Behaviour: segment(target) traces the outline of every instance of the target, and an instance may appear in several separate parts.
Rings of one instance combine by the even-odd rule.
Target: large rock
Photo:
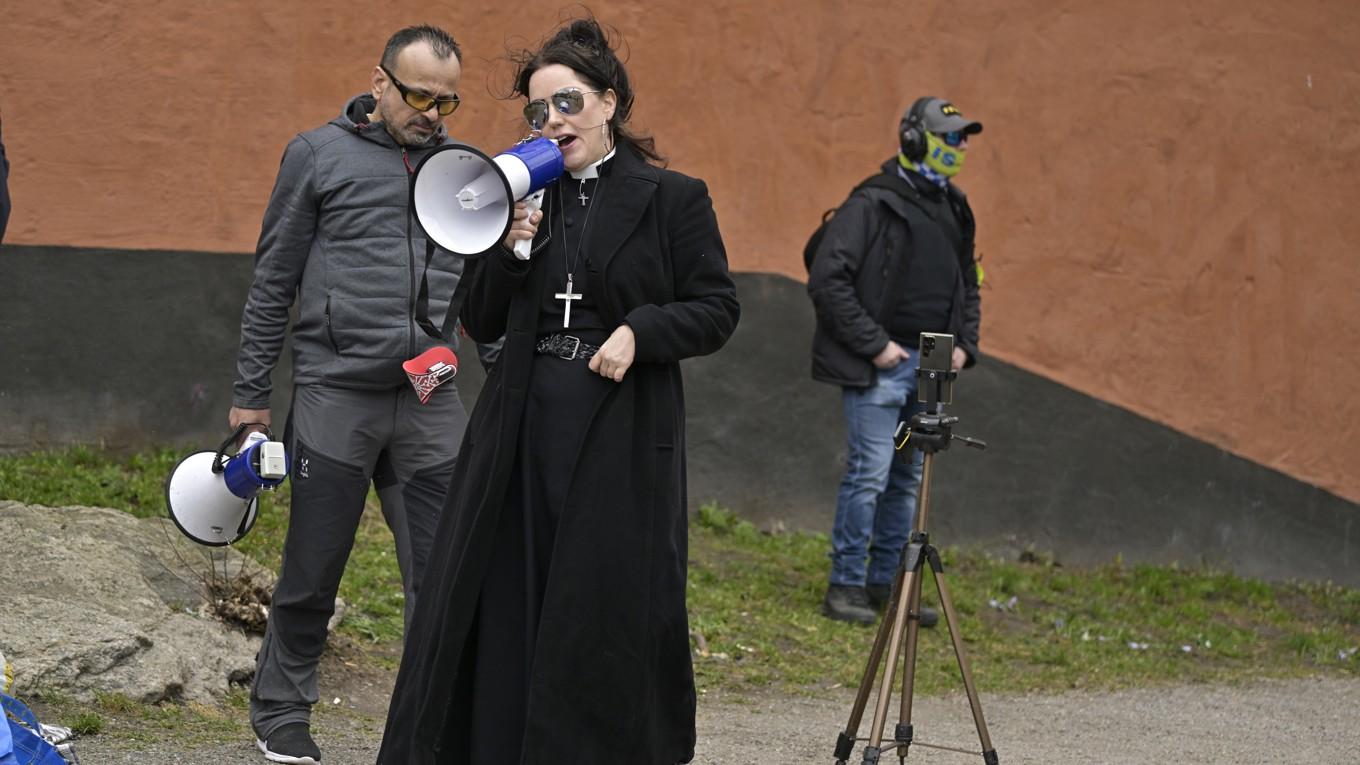
[[[120,511],[87,507],[48,508],[0,500],[0,647],[14,669],[16,690],[20,695],[40,689],[54,689],[88,701],[98,692],[116,692],[146,703],[170,700],[208,701],[251,676],[260,639],[208,615],[207,582],[246,574],[266,583],[270,575],[232,549],[206,549],[184,539],[167,519],[139,519]]]

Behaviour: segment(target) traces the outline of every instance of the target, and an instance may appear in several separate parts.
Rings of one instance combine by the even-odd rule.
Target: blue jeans
[[[832,533],[831,585],[891,585],[914,523],[923,459],[919,450],[897,453],[892,439],[897,425],[925,408],[916,401],[918,352],[909,348],[910,358],[887,370],[879,370],[876,384],[867,388],[843,388],[843,403],[847,434],[847,468],[838,490],[836,513]]]

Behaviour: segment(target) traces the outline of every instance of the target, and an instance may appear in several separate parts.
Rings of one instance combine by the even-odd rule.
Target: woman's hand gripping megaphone
[[[504,241],[504,246],[513,252],[519,260],[529,260],[532,241],[536,234],[538,225],[542,218],[541,206],[545,190],[541,189],[515,204],[512,223]]]

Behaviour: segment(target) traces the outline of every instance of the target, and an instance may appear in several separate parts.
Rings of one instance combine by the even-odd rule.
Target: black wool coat
[[[619,147],[583,251],[589,259],[582,289],[596,296],[607,327],[627,321],[636,336],[636,361],[595,415],[580,455],[562,455],[578,461],[554,548],[531,675],[522,764],[669,765],[693,758],[695,697],[685,604],[687,541],[684,404],[679,360],[717,351],[736,328],[739,307],[711,200],[704,182],[648,164],[626,147]],[[465,743],[442,740],[456,715],[466,715],[473,700],[459,692],[459,672],[468,672],[468,640],[498,520],[505,504],[534,352],[543,279],[560,277],[560,265],[537,256],[551,227],[545,217],[531,261],[521,264],[498,247],[469,265],[470,290],[460,316],[473,339],[490,341],[504,334],[506,343],[473,411],[409,631],[379,758],[381,765],[454,764]]]

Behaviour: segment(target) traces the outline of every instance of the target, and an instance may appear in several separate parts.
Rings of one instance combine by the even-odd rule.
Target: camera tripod
[[[999,761],[991,742],[962,641],[958,619],[944,579],[940,554],[931,543],[927,529],[934,454],[948,449],[953,438],[977,449],[986,449],[986,443],[951,432],[959,417],[944,414],[950,383],[958,374],[950,370],[917,369],[918,384],[926,410],[899,424],[895,439],[896,450],[917,449],[923,453],[923,468],[913,532],[904,550],[887,609],[880,624],[846,728],[839,735],[835,749],[836,765],[846,765],[853,749],[864,712],[886,650],[887,654],[869,735],[863,753],[862,765],[877,765],[882,754],[895,749],[900,761],[905,761],[914,738],[911,716],[920,615],[920,604],[923,568],[928,563],[932,572],[981,745],[981,752],[915,742],[919,746],[982,756],[986,765],[997,765]],[[900,648],[903,660],[901,711],[891,741],[884,743],[884,731]]]

